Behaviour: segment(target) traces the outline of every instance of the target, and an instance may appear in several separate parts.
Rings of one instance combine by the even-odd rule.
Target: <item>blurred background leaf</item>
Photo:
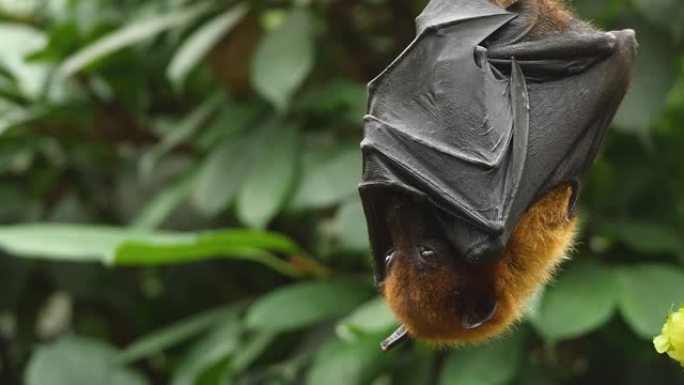
[[[577,337],[592,331],[604,325],[614,313],[617,302],[617,284],[615,276],[611,270],[595,263],[582,262],[574,264],[560,276],[558,280],[546,289],[536,314],[532,321],[546,339],[551,342],[557,342],[563,339]]]
[[[468,385],[496,385],[509,383],[517,376],[524,341],[523,334],[515,334],[506,336],[503,340],[487,344],[470,349],[464,349],[450,354],[445,363],[445,368],[441,375],[440,384],[446,385],[454,383]]]
[[[680,293],[684,292],[684,271],[679,268],[661,265],[642,265],[620,269],[620,304],[622,313],[626,321],[638,335],[646,339],[656,336],[662,327],[664,318],[660,313],[668,313],[671,308],[678,306],[681,302]]]
[[[94,383],[120,385],[144,385],[149,383],[139,373],[119,366],[115,363],[116,350],[103,342],[75,337],[68,337],[53,344],[39,348],[36,352],[28,366],[26,376],[26,385],[62,385],[84,383]]]
[[[206,56],[217,43],[237,24],[247,11],[246,5],[240,4],[220,14],[196,30],[183,44],[178,50],[167,68],[167,76],[177,89],[181,89],[188,75]]]
[[[313,67],[313,34],[311,18],[306,10],[299,8],[295,8],[288,13],[282,22],[267,34],[259,45],[255,54],[252,65],[252,80],[257,91],[273,104],[279,111],[286,111],[289,107],[291,98]]]
[[[339,281],[304,283],[279,289],[261,298],[252,305],[247,314],[246,322],[247,326],[256,329],[280,331],[285,331],[308,326],[349,312],[370,296],[370,291],[360,287],[358,283]]]

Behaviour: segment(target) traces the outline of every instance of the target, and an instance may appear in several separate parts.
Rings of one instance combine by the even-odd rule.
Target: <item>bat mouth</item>
[[[492,298],[478,304],[477,304],[475,308],[465,311],[461,323],[464,329],[469,330],[477,329],[493,319],[498,307],[498,305],[495,299]]]

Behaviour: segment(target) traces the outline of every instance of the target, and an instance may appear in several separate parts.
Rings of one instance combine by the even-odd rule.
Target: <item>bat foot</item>
[[[408,332],[404,326],[402,325],[395,331],[386,339],[380,344],[382,352],[388,352],[398,345],[405,341],[408,337]]]

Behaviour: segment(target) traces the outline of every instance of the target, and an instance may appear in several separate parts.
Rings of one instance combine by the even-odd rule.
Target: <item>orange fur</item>
[[[507,8],[518,1],[519,0],[490,0],[498,6],[505,9]]]
[[[528,3],[532,10],[529,14],[528,25],[535,25],[532,31],[533,37],[540,38],[559,32],[565,32],[570,28],[573,18],[570,12],[557,0],[537,0]]]
[[[522,216],[504,250],[502,258],[495,264],[483,267],[474,267],[463,264],[456,267],[456,271],[447,267],[431,271],[419,271],[415,264],[410,262],[410,258],[396,257],[383,285],[384,294],[391,308],[413,336],[441,346],[467,342],[475,342],[490,338],[502,332],[521,316],[521,312],[529,298],[540,286],[548,282],[556,268],[564,260],[564,253],[570,246],[576,226],[576,219],[568,217],[568,205],[573,192],[569,186],[562,186],[553,190],[534,205]],[[461,325],[458,307],[459,298],[480,290],[493,290],[498,304],[497,311],[492,319],[478,328],[466,330]]]
[[[546,37],[552,34],[560,32],[564,32],[570,29],[573,21],[573,16],[559,0],[490,0],[500,7],[506,9],[514,4],[519,3],[521,7],[520,13],[525,17],[525,24],[533,27],[530,32],[529,38],[537,39]]]

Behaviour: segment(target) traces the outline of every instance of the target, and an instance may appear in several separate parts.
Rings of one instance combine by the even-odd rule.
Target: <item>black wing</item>
[[[364,180],[360,186],[376,267],[376,279],[382,281],[384,255],[392,246],[385,219],[388,191],[402,191],[429,202],[442,224],[449,240],[463,258],[475,262],[498,257],[521,214],[548,189],[562,183],[573,184],[577,193],[594,158],[607,127],[621,101],[627,87],[636,45],[633,32],[561,34],[536,42],[509,44],[491,39],[517,16],[483,0],[432,0],[417,20],[418,35],[408,48],[379,76],[369,84],[369,110],[364,122]]]

